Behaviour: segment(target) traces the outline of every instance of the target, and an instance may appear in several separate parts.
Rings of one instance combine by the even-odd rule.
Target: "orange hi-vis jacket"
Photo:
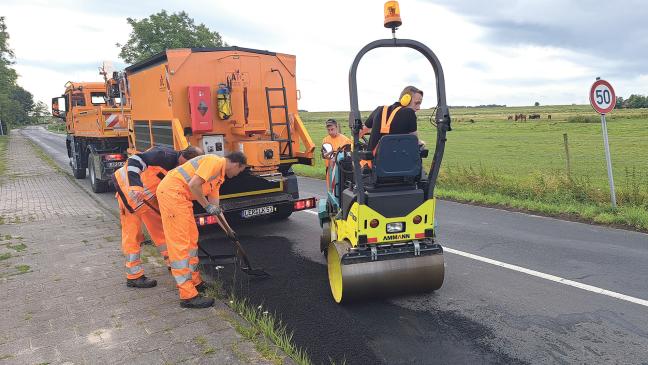
[[[332,145],[332,151],[336,151],[341,147],[348,144],[352,144],[352,141],[341,133],[337,133],[339,134],[335,137],[331,137],[330,135],[326,135],[323,139],[322,145],[328,143]],[[331,162],[327,159],[326,158],[325,163],[326,167],[329,167],[329,162]]]
[[[161,181],[168,172],[160,166],[148,166],[141,174],[142,187],[129,184],[128,171],[134,167],[128,167],[128,161],[123,166],[114,173],[114,181],[116,185],[115,187],[117,191],[116,195],[118,199],[120,199],[126,208],[132,213],[138,210],[145,203],[135,201],[132,195],[132,190],[140,190],[144,192],[145,200],[150,200],[154,198],[157,188]]]
[[[189,200],[193,199],[188,183],[195,174],[202,178],[205,182],[202,187],[204,195],[211,198],[219,198],[219,189],[225,178],[226,158],[214,155],[200,155],[188,161],[184,164],[176,168],[168,173],[166,179],[172,179],[178,181],[175,185],[183,191]]]
[[[381,118],[380,133],[383,134],[389,134],[390,132],[391,125],[397,112],[403,107],[399,106],[394,109],[388,117],[388,110],[389,106],[383,106]],[[368,166],[370,169],[373,165],[371,160],[360,160],[360,166]],[[375,156],[377,146],[372,150],[372,154]]]

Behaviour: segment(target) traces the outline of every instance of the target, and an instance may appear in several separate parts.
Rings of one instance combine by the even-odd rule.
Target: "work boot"
[[[184,308],[206,308],[210,307],[214,304],[214,300],[215,299],[211,298],[204,297],[200,294],[190,299],[182,300],[180,305]]]
[[[196,290],[203,295],[208,288],[208,286],[205,282],[201,282],[199,285],[195,286]]]
[[[153,279],[150,279],[143,275],[142,276],[136,279],[127,279],[127,287],[144,288],[149,288],[154,287],[157,285],[157,281]]]

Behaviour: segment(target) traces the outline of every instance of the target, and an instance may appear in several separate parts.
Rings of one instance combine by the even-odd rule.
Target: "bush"
[[[601,120],[599,116],[583,115],[578,115],[576,116],[571,116],[567,118],[567,122],[570,123],[599,123]]]

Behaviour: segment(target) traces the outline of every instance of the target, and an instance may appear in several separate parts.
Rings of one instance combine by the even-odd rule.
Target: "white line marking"
[[[447,252],[468,258],[497,266],[547,280],[603,295],[622,300],[648,307],[648,300],[633,297],[623,294],[585,284],[574,281],[557,276],[540,272],[515,265],[506,263],[488,258],[443,246],[445,252]],[[317,211],[305,210],[301,212],[317,215]]]
[[[479,256],[444,246],[443,245],[444,251],[469,258],[523,273],[533,276],[573,287],[622,300],[648,307],[648,300],[641,299],[589,285],[581,283],[560,277],[548,274],[518,266]]]

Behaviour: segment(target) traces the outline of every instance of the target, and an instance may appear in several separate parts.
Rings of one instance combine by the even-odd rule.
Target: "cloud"
[[[609,75],[632,77],[648,71],[648,65],[645,61],[648,57],[648,28],[645,23],[648,18],[648,7],[643,0],[622,0],[610,2],[590,0],[556,0],[534,1],[530,0],[510,1],[498,0],[486,2],[479,2],[464,0],[439,0],[434,3],[441,3],[487,29],[483,41],[499,46],[533,45],[566,49],[609,61],[602,65],[591,64],[587,65],[596,68],[599,73]]]

